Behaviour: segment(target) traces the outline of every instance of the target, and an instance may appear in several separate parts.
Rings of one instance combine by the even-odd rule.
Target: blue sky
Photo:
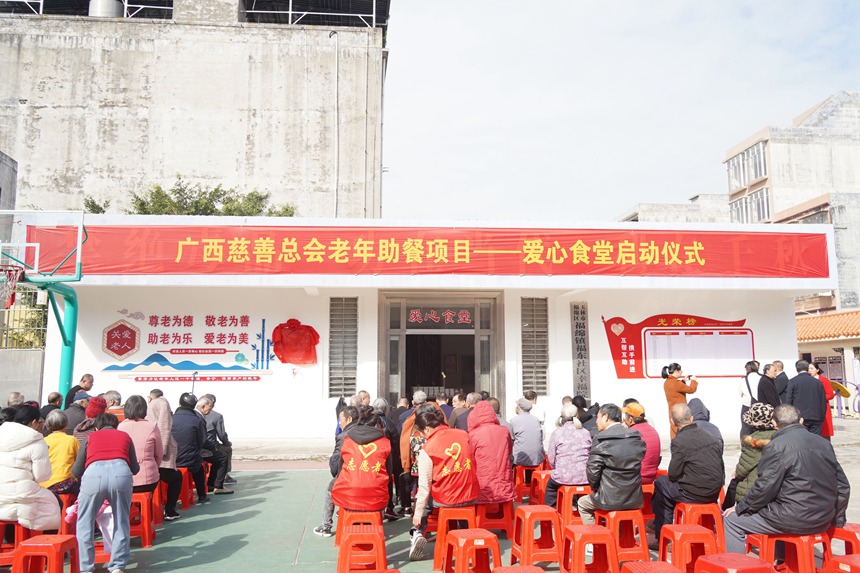
[[[385,88],[383,217],[398,219],[458,219],[489,221],[614,221],[642,202],[684,202],[694,194],[726,192],[725,152],[766,125],[791,125],[791,119],[840,90],[860,90],[860,5],[855,2],[801,1],[737,1],[703,2],[674,0],[589,2],[562,0],[517,3],[504,0],[438,0],[433,2],[393,1],[388,38],[390,57]]]

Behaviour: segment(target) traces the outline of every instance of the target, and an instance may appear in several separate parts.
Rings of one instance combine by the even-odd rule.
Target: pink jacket
[[[164,397],[160,397],[153,400],[149,403],[146,420],[157,424],[161,438],[163,454],[163,458],[159,467],[170,469],[176,469],[177,444],[172,434],[172,429],[173,415],[168,402]]]
[[[162,462],[163,456],[163,448],[161,436],[158,426],[154,423],[144,420],[126,420],[119,424],[118,429],[128,434],[133,442],[140,467],[140,471],[133,477],[133,486],[141,486],[159,482],[159,466]]]

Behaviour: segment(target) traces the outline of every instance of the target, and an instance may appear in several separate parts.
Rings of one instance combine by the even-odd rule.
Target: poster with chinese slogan
[[[220,381],[230,382],[259,381],[261,377],[272,374],[271,366],[275,358],[271,333],[267,331],[267,319],[253,320],[249,315],[238,313],[209,313],[163,314],[122,309],[117,311],[125,317],[105,326],[102,338],[102,352],[111,358],[113,363],[103,369],[124,378],[146,383],[163,382]]]
[[[667,313],[652,316],[638,323],[631,323],[621,317],[602,318],[617,376],[621,379],[661,378],[661,368],[673,362],[682,364],[685,373],[703,377],[726,377],[737,376],[739,366],[755,358],[753,331],[744,327],[745,320],[723,321],[705,317],[676,313]]]

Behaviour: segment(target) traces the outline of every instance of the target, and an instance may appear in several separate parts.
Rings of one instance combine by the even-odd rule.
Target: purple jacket
[[[566,422],[564,425],[554,431],[550,438],[547,455],[552,469],[550,476],[555,482],[566,485],[579,485],[588,483],[586,472],[587,463],[590,453],[592,441],[590,432],[584,428],[577,429],[573,422]]]

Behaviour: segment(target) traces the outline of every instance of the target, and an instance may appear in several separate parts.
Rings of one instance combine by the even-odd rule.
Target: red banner
[[[476,275],[574,275],[821,278],[829,276],[827,238],[825,233],[733,232],[685,230],[629,230],[465,228],[199,226],[87,226],[88,237],[83,246],[82,261],[84,275],[141,274],[284,274],[405,275],[459,274]],[[41,243],[41,270],[55,268],[74,246],[74,230],[67,227],[29,227],[27,241]],[[62,272],[73,272],[67,262]]]

